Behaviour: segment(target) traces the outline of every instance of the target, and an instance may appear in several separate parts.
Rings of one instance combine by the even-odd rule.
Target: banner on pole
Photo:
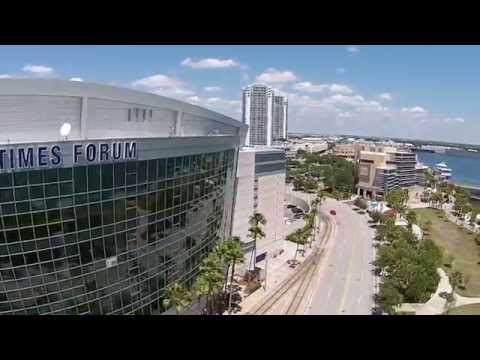
[[[256,258],[255,263],[261,262],[261,261],[265,260],[267,253],[268,252],[264,252],[264,253],[257,255]]]

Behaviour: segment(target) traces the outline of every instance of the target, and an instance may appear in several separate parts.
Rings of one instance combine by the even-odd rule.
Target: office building
[[[258,149],[244,148],[239,151],[236,192],[233,221],[232,235],[239,236],[245,245],[252,244],[252,239],[248,237],[249,219],[256,212],[263,214],[267,220],[264,229],[266,237],[257,243],[257,253],[276,241],[284,240],[284,214],[286,163],[285,151],[280,149]],[[246,249],[253,249],[247,246]]]
[[[269,86],[261,84],[253,84],[243,89],[242,100],[242,113],[243,123],[248,126],[247,134],[245,144],[247,146],[269,146],[276,145],[283,142],[287,138],[288,124],[288,102],[286,98],[282,96],[275,95],[273,89]]]
[[[359,195],[371,198],[384,195],[395,187],[406,188],[410,187],[419,183],[418,171],[416,167],[417,161],[416,154],[410,151],[395,147],[380,145],[365,144],[359,145],[358,158],[358,175],[359,179],[357,187],[357,191]]]
[[[0,314],[157,314],[163,312],[162,298],[165,287],[175,281],[191,285],[197,274],[200,263],[220,239],[231,234],[231,226],[238,150],[244,139],[246,127],[238,121],[200,107],[156,95],[102,85],[54,80],[0,79],[0,211]]]

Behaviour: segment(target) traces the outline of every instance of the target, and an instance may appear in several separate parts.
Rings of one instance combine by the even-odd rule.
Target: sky
[[[289,131],[325,134],[345,134],[410,138],[480,144],[480,70],[480,46],[390,46],[370,45],[248,46],[72,46],[0,46],[0,78],[21,77],[70,79],[126,87],[172,97],[214,110],[237,119],[241,119],[241,88],[255,82],[267,83],[289,99]]]

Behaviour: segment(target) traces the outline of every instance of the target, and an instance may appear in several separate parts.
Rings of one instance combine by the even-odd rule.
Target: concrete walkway
[[[414,311],[416,315],[439,315],[444,314],[447,310],[447,300],[439,295],[443,292],[451,293],[452,289],[447,275],[443,269],[439,268],[437,271],[440,277],[439,286],[438,284],[437,290],[426,303],[404,303],[399,307],[399,311]],[[454,293],[454,297],[455,299],[454,304],[450,309],[465,305],[476,304],[480,303],[480,297],[465,297]]]

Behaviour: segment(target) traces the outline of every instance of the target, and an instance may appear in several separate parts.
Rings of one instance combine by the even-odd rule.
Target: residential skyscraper
[[[267,146],[280,142],[281,139],[286,139],[287,135],[288,103],[286,97],[275,95],[272,87],[262,84],[252,84],[243,89],[242,107],[243,119],[243,123],[249,126],[247,133],[246,140],[246,146],[264,145]]]
[[[287,139],[288,104],[288,100],[284,96],[274,95],[273,100],[272,128],[272,144],[280,143]]]

